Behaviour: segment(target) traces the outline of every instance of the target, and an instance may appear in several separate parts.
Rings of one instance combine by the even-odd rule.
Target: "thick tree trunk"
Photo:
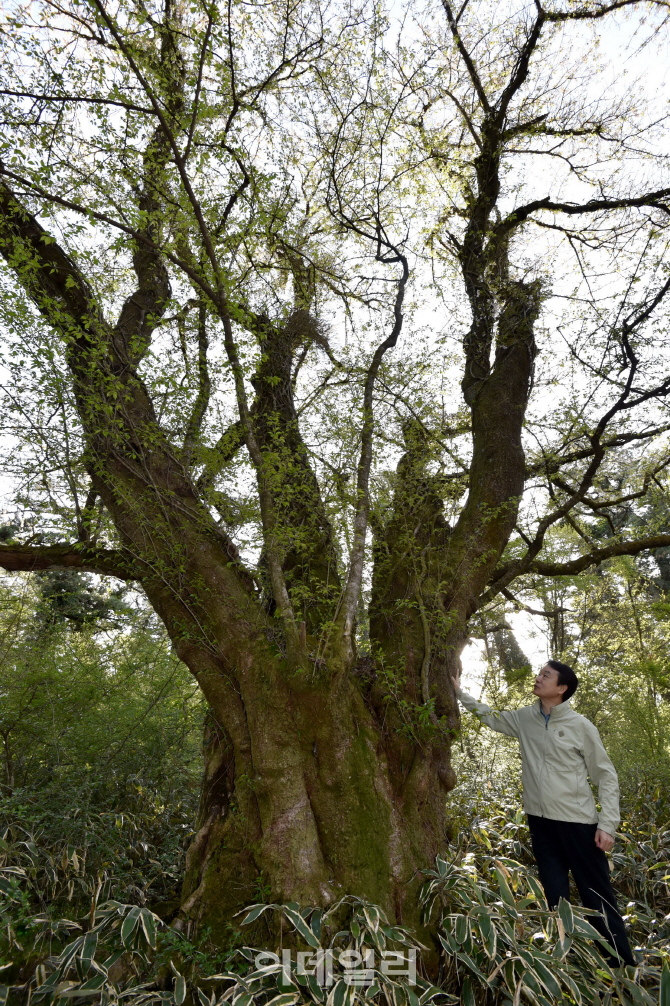
[[[115,328],[107,324],[75,266],[54,242],[45,241],[43,228],[5,190],[4,252],[27,247],[45,263],[42,271],[27,274],[25,283],[42,312],[66,329],[78,407],[87,438],[87,464],[95,490],[114,521],[126,558],[135,565],[148,599],[162,619],[178,653],[197,680],[211,709],[205,785],[197,834],[189,854],[182,915],[221,934],[262,884],[275,899],[325,904],[350,891],[376,901],[396,917],[415,916],[412,879],[444,847],[444,792],[453,782],[445,736],[437,743],[413,737],[400,749],[370,667],[354,668],[342,656],[336,639],[329,639],[327,662],[319,657],[321,625],[331,624],[339,592],[338,562],[316,481],[306,459],[292,399],[290,362],[300,341],[315,336],[307,311],[298,307],[283,329],[261,321],[262,362],[254,381],[257,395],[251,418],[276,516],[272,544],[281,558],[293,607],[302,619],[304,660],[291,660],[276,617],[269,583],[259,591],[193,485],[181,454],[166,440],[136,366],[150,338],[147,317],[158,317],[168,291],[167,276],[152,256],[135,257],[140,289],[127,303]]]
[[[448,752],[443,748],[438,759],[431,745],[406,744],[409,765],[399,766],[398,736],[381,725],[360,687],[360,677],[341,675],[330,680],[274,681],[264,696],[240,683],[246,730],[241,749],[229,732],[230,704],[208,694],[213,709],[205,734],[205,768],[203,793],[196,836],[189,851],[181,917],[223,936],[236,910],[270,892],[273,900],[326,905],[346,893],[355,893],[382,906],[395,919],[417,924],[417,873],[445,849],[445,783],[454,780],[448,771]],[[273,672],[267,665],[268,686]],[[363,681],[369,667],[361,666]]]

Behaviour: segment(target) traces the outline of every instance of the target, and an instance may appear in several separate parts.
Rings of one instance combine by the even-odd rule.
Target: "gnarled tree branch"
[[[619,556],[631,556],[636,555],[643,551],[670,546],[670,534],[661,534],[626,542],[617,542],[603,548],[594,550],[577,558],[564,562],[551,562],[536,560],[531,563],[528,571],[545,576],[553,576],[572,575],[582,572],[592,566],[598,565],[607,559]]]
[[[0,568],[10,572],[32,572],[50,569],[73,569],[78,571],[107,575],[126,580],[141,580],[144,573],[141,563],[125,550],[118,550],[83,547],[79,542],[60,545],[42,545],[4,544],[0,545]]]

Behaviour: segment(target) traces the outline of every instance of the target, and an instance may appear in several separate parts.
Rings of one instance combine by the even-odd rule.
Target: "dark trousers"
[[[616,966],[622,962],[632,965],[636,965],[622,919],[618,911],[616,897],[611,884],[607,856],[594,844],[597,825],[559,821],[528,815],[533,850],[538,867],[540,879],[550,908],[555,908],[562,897],[569,902],[569,871],[571,871],[584,907],[600,912],[602,916],[588,919],[618,953],[620,961],[610,958],[609,963]]]

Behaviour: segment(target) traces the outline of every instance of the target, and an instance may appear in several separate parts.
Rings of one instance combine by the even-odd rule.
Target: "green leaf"
[[[429,986],[422,994],[419,1000],[421,1006],[429,1002],[437,996],[441,996],[444,995],[444,990],[430,984]]]
[[[75,988],[67,989],[59,993],[57,997],[59,999],[63,998],[88,997],[96,996],[100,994],[100,988],[83,990],[83,986]]]
[[[7,999],[9,994],[9,986],[0,985],[0,1006],[6,1006]]]
[[[98,932],[88,932],[84,938],[80,956],[83,972],[86,973],[90,967],[91,961],[95,955],[98,939]]]
[[[524,972],[523,978],[524,986],[527,988],[537,996],[541,994],[542,987],[532,969],[529,969]]]
[[[467,938],[468,932],[468,920],[464,915],[460,914],[455,916],[453,927],[453,933],[455,938],[459,944],[463,944]]]
[[[518,958],[510,958],[505,961],[504,966],[502,970],[508,990],[513,994],[516,984],[516,971],[515,964],[518,962]]]
[[[407,998],[408,1006],[419,1006],[419,1000],[413,988],[408,985],[404,987]]]
[[[284,905],[284,914],[297,931],[310,946],[316,949],[320,947],[319,941],[300,914],[299,912]]]
[[[570,903],[561,897],[558,906],[558,913],[567,934],[570,935],[574,932],[574,916]]]
[[[268,908],[273,906],[262,904],[258,904],[251,907],[244,919],[241,921],[240,925],[247,925],[254,921]]]
[[[380,922],[380,914],[379,910],[376,906],[370,905],[364,907],[363,911],[367,922],[370,928],[375,932],[378,930]]]
[[[636,983],[625,978],[622,978],[621,981],[623,985],[629,992],[635,1002],[636,1002],[641,1006],[654,1006],[653,1001],[645,989]]]
[[[392,987],[392,998],[395,1006],[407,1006],[405,991],[406,992],[404,987],[399,984],[394,984]],[[388,991],[388,985],[385,989],[385,995]]]
[[[203,989],[197,988],[197,995],[200,1006],[210,1006],[210,1000],[207,996],[202,990]]]
[[[335,983],[328,996],[327,1002],[327,1006],[344,1006],[344,1004],[347,987],[344,981],[341,979]]]
[[[174,999],[176,1006],[182,1006],[186,996],[186,981],[183,975],[177,973],[174,991]]]
[[[505,876],[502,870],[497,866],[493,869],[497,879],[498,885],[503,902],[509,907],[516,909],[516,903],[512,892]]]
[[[128,949],[132,938],[140,919],[140,907],[133,907],[128,913],[124,919],[121,928],[121,941],[124,947]]]
[[[322,909],[317,909],[311,914],[310,924],[312,931],[319,942],[321,938],[322,921],[323,913]]]
[[[299,992],[293,993],[283,993],[272,998],[265,1006],[293,1006],[299,1000],[300,996]]]
[[[463,980],[462,993],[462,1002],[463,1006],[475,1006],[475,997],[471,979],[467,977]]]
[[[659,1006],[670,1006],[670,969],[666,960],[663,966],[660,983]]]
[[[598,939],[601,935],[587,920],[580,918],[574,918],[574,931],[580,934],[585,935],[592,939]]]
[[[106,979],[103,974],[96,974],[79,987],[79,993],[85,993],[99,991],[105,983]]]
[[[448,954],[452,955],[457,952],[458,946],[452,936],[448,933],[445,934],[439,933],[438,937],[444,949]]]
[[[144,934],[148,945],[154,950],[156,946],[157,927],[156,918],[152,912],[146,908],[142,908],[140,917]]]
[[[542,905],[546,904],[546,900],[543,888],[538,880],[531,874],[527,874],[525,879],[528,886],[537,901]]]
[[[561,976],[565,984],[569,987],[576,1005],[581,1006],[582,1002],[582,993],[578,986],[569,974],[566,973]]]
[[[479,911],[477,917],[477,921],[481,934],[482,938],[484,941],[488,938],[492,925],[491,913],[486,909]]]
[[[562,999],[562,994],[560,985],[550,970],[539,960],[535,960],[533,970],[550,995],[557,999]]]
[[[241,994],[239,994],[233,997],[232,1002],[232,1006],[251,1006],[253,1003],[253,996],[248,993],[244,992]]]
[[[103,970],[106,974],[111,967],[123,956],[123,951],[116,951],[105,960],[101,966]]]
[[[467,954],[460,951],[457,955],[458,959],[464,962],[469,969],[480,978],[483,982],[487,983],[487,978],[478,967],[471,957]]]
[[[62,975],[66,974],[72,964],[80,951],[85,938],[80,936],[71,943],[67,945],[58,958],[57,962],[59,971]]]
[[[311,994],[316,1001],[322,1003],[325,997],[321,987],[318,983],[315,975],[307,975],[307,986]]]
[[[496,928],[492,920],[490,913],[486,910],[481,912],[478,917],[478,924],[482,939],[483,946],[488,957],[492,959],[495,955],[497,943],[497,937]]]

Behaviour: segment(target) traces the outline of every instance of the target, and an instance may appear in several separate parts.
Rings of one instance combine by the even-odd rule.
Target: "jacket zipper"
[[[540,785],[540,803],[542,811],[542,816],[545,817],[545,811],[543,799],[543,785],[546,766],[546,739],[548,732],[548,725],[549,721],[547,717],[545,720],[545,734],[543,738],[542,761],[542,767]]]

